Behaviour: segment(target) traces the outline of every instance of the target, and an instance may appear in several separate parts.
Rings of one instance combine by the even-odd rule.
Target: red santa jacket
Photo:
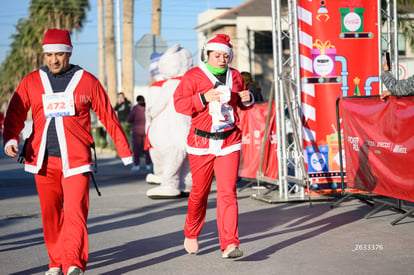
[[[209,112],[209,104],[204,105],[199,94],[203,94],[213,88],[218,80],[207,69],[203,62],[199,67],[193,68],[186,72],[181,81],[174,94],[174,103],[176,111],[185,115],[192,116],[190,131],[187,140],[187,152],[191,154],[200,155],[210,154],[221,155],[225,155],[241,149],[241,131],[238,127],[240,120],[237,111],[250,109],[253,105],[254,99],[252,102],[242,103],[238,93],[239,91],[248,90],[239,71],[229,67],[226,77],[226,85],[230,88],[231,94],[230,100],[227,104],[228,124],[224,123],[217,126]],[[207,132],[216,132],[225,131],[235,127],[235,129],[230,135],[224,139],[218,139],[218,140],[206,138],[195,134],[195,129]]]
[[[132,155],[127,138],[110,103],[108,96],[99,81],[91,74],[82,70],[78,70],[68,85],[64,93],[73,93],[75,115],[71,116],[55,117],[57,135],[62,159],[63,173],[65,177],[92,171],[91,147],[92,143],[90,109],[94,111],[114,141],[118,153],[125,165],[132,163]],[[46,73],[41,70],[37,70],[24,77],[11,99],[7,112],[4,127],[4,144],[19,143],[19,135],[24,126],[28,111],[31,107],[33,119],[33,129],[26,146],[25,172],[38,173],[42,165],[45,153],[47,131],[51,118],[45,118],[42,95],[54,93]]]

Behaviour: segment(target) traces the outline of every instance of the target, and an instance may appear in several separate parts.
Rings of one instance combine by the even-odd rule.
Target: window
[[[254,45],[255,45],[254,49],[254,53],[261,54],[271,54],[273,53],[272,42],[272,32],[268,31],[255,31],[254,34]]]
[[[406,40],[404,36],[400,32],[398,35],[398,54],[401,55],[405,56],[406,54]],[[381,50],[383,51],[387,51],[387,43],[388,37],[386,33],[383,33],[382,35],[381,46]],[[392,34],[391,35],[392,37]]]
[[[254,43],[255,47],[254,49],[254,53],[261,54],[271,54],[273,53],[272,32],[270,31],[255,31],[254,34]],[[287,31],[283,31],[282,36],[282,49],[285,50],[289,49],[289,34]]]

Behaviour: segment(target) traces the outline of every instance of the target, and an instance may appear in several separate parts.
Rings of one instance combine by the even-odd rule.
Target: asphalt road
[[[239,193],[239,232],[244,256],[237,259],[221,259],[216,226],[215,185],[210,195],[205,226],[199,239],[200,249],[198,255],[188,255],[183,248],[183,227],[186,211],[186,199],[162,200],[152,200],[146,197],[145,192],[152,187],[145,182],[145,173],[132,173],[129,166],[125,168],[113,152],[99,152],[99,169],[96,177],[102,196],[98,196],[92,183],[90,193],[90,210],[88,224],[90,243],[90,255],[86,274],[311,274],[412,274],[414,265],[414,220],[411,215],[395,225],[389,224],[402,214],[389,206],[368,218],[364,217],[381,204],[377,203],[371,206],[358,199],[350,198],[332,208],[332,200],[314,201],[311,207],[307,201],[297,203],[268,203],[252,198],[253,194],[265,191],[247,188]],[[40,212],[33,176],[24,172],[21,164],[0,154],[0,274],[43,274],[48,268],[48,256],[43,242]]]

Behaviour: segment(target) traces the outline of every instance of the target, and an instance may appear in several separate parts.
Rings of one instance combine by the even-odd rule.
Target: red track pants
[[[77,266],[85,270],[88,258],[88,239],[86,222],[88,213],[89,203],[89,182],[90,174],[85,175],[81,174],[65,178],[63,176],[61,159],[57,157],[48,157],[39,173],[35,175],[36,185],[39,197],[42,216],[44,238],[50,260],[49,267],[61,267],[65,274],[70,266]]]
[[[215,173],[217,188],[217,224],[219,236],[220,247],[222,251],[230,244],[239,245],[238,228],[238,208],[236,186],[238,174],[240,158],[240,150],[223,156],[207,155],[195,155],[189,154],[189,159],[192,175],[193,183],[188,202],[188,209],[184,229],[184,233],[187,238],[193,239],[198,237],[204,224],[206,213],[208,196],[210,192],[213,176]]]

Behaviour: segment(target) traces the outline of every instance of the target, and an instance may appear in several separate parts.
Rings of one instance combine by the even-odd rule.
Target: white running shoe
[[[237,258],[243,256],[243,252],[239,247],[234,244],[229,244],[226,249],[223,251],[222,258]]]
[[[82,275],[84,274],[82,270],[83,269],[78,268],[80,267],[74,266],[70,266],[72,267],[69,267],[67,274],[68,275]]]
[[[197,254],[199,247],[197,238],[193,239],[190,239],[185,237],[184,243],[184,247],[187,252],[187,253],[192,254]]]
[[[62,269],[58,267],[55,267],[51,268],[47,271],[46,270],[45,275],[63,275]]]

